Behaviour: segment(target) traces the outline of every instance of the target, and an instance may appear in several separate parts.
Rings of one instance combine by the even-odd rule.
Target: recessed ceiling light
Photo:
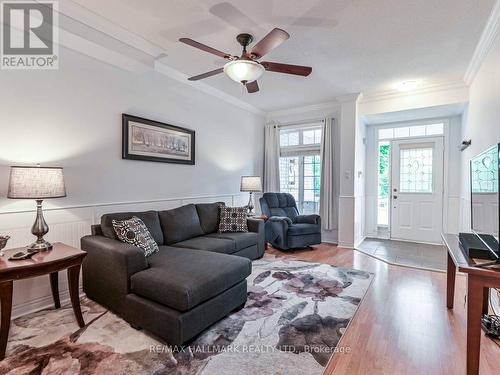
[[[417,89],[420,84],[420,82],[416,80],[409,80],[407,81],[403,81],[397,84],[396,87],[399,91],[404,92],[408,92]]]

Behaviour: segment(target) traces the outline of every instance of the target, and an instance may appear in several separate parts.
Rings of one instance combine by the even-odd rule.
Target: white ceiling
[[[291,38],[266,56],[263,60],[313,66],[313,73],[306,78],[268,72],[259,80],[260,93],[247,94],[243,88],[222,74],[202,80],[207,84],[264,111],[269,111],[330,101],[340,95],[356,92],[368,93],[391,90],[400,80],[419,79],[424,87],[446,82],[461,81],[463,77],[495,0],[245,0],[219,1],[214,0],[73,0],[79,4],[106,18],[110,21],[160,47],[168,55],[160,61],[187,75],[195,75],[224,66],[224,60],[178,42],[179,37],[188,37],[231,54],[240,54],[241,48],[234,38],[239,32],[250,32],[258,40],[275,26],[290,32]]]

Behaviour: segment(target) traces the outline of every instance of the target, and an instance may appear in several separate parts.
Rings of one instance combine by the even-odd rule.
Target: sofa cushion
[[[251,262],[246,258],[189,249],[182,249],[173,247],[161,246],[160,251],[147,259],[151,268],[134,274],[131,278],[131,291],[136,294],[180,311],[186,311],[223,292],[245,279],[251,272]]]
[[[118,238],[112,224],[113,220],[121,221],[130,219],[134,216],[142,220],[146,226],[155,241],[158,245],[162,245],[164,242],[164,238],[161,226],[160,225],[160,220],[157,211],[148,211],[144,212],[130,212],[112,213],[106,214],[101,217],[101,230],[103,235],[108,238],[118,240]]]
[[[223,206],[226,204],[223,202],[215,202],[217,203],[200,204],[196,204],[196,208],[199,218],[202,229],[205,235],[206,234],[212,233],[217,231],[220,219],[220,215],[219,206]]]
[[[159,250],[158,246],[152,237],[149,231],[141,219],[134,216],[130,219],[121,221],[116,220],[112,220],[112,224],[117,235],[120,241],[136,246],[143,250],[146,257],[150,256]]]
[[[191,238],[202,235],[204,235],[200,222],[197,211],[193,203],[172,210],[160,211],[159,214],[160,222],[164,237],[164,243],[168,245],[172,244]]]
[[[319,225],[315,224],[294,224],[288,227],[288,235],[300,235],[311,234],[320,233],[321,229]]]
[[[250,246],[257,245],[258,241],[258,234],[253,232],[238,232],[234,233],[213,233],[206,236],[207,237],[230,240],[235,241],[236,251],[239,251]]]
[[[175,247],[185,248],[215,252],[217,253],[232,254],[237,251],[235,241],[231,240],[232,239],[215,238],[207,236],[202,236],[200,237],[192,238],[181,242],[175,243]]]

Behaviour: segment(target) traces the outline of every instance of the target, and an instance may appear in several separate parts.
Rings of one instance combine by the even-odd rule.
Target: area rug
[[[321,374],[332,355],[342,355],[354,349],[336,346],[370,285],[373,275],[366,272],[323,264],[267,256],[253,263],[253,271],[248,280],[248,300],[244,308],[233,313],[209,328],[186,347],[171,347],[145,332],[133,329],[126,322],[89,299],[82,298],[82,309],[87,325],[81,329],[76,325],[71,307],[65,306],[58,310],[45,310],[16,319],[12,323],[6,359],[0,363],[0,374],[177,374],[181,375],[268,374]]]

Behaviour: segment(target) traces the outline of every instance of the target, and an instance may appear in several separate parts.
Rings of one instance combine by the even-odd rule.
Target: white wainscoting
[[[463,232],[470,232],[471,230],[471,202],[470,197],[461,197],[461,203],[460,208],[461,212],[460,219],[461,217],[460,227],[460,231]]]
[[[234,194],[185,198],[163,199],[133,202],[119,202],[56,208],[48,208],[43,212],[50,229],[45,239],[54,242],[58,241],[79,248],[81,237],[90,234],[92,224],[100,223],[100,218],[104,213],[128,211],[162,210],[175,208],[189,203],[206,203],[222,201],[231,206],[242,206],[248,203],[248,194]],[[13,318],[38,310],[52,306],[53,304],[49,280],[47,276],[17,281],[14,284],[13,309],[12,314]],[[34,238],[31,234],[31,227],[35,219],[35,209],[26,211],[7,211],[0,212],[0,234],[10,234],[11,238],[8,244],[8,248],[22,247],[32,242]],[[61,301],[65,302],[69,298],[66,274],[60,271],[59,282]]]
[[[339,212],[338,225],[338,246],[345,248],[354,248],[355,238],[355,209],[356,197],[352,196],[339,196],[339,204],[338,208]]]

